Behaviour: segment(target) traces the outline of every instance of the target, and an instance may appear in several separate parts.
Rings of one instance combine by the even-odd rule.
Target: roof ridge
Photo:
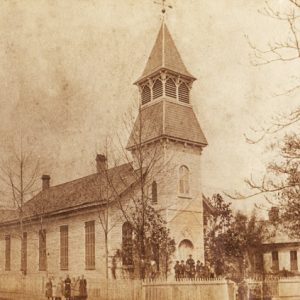
[[[50,190],[54,188],[62,186],[66,184],[78,181],[94,176],[98,174],[101,174],[96,172],[85,176],[84,176],[68,181],[55,185],[49,187],[47,190]],[[116,166],[112,167],[107,169],[107,171],[111,171],[117,168],[122,167],[126,165],[131,165],[131,162],[129,162]],[[43,191],[40,191],[37,195],[41,192]]]

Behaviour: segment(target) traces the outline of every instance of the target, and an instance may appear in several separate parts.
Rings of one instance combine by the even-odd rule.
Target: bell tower
[[[207,142],[193,109],[190,94],[192,85],[196,78],[189,73],[178,51],[165,22],[163,21],[145,68],[141,76],[135,83],[139,90],[140,99],[139,113],[134,125],[126,148],[133,153],[134,160],[137,156],[138,146],[145,153],[156,151],[165,165],[165,169],[153,175],[155,184],[155,206],[164,214],[171,232],[171,236],[175,239],[177,248],[176,258],[186,260],[191,253],[195,259],[204,260],[203,213],[201,179],[201,153]]]

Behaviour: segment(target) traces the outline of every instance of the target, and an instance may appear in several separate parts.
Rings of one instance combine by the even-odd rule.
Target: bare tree
[[[119,175],[116,170],[119,170],[117,158],[116,160],[112,154],[114,152],[111,148],[111,142],[109,136],[105,140],[103,154],[97,154],[96,158],[97,168],[97,173],[89,188],[96,192],[96,201],[98,204],[97,209],[98,217],[104,236],[105,260],[106,276],[106,280],[110,279],[109,278],[108,269],[109,271],[109,234],[115,227],[118,223],[119,216],[114,215],[113,210],[115,199],[113,191],[112,193],[111,185]],[[112,165],[110,170],[108,166],[108,161],[110,161]]]
[[[123,245],[122,258],[128,265],[134,265],[137,276],[141,278],[145,278],[146,268],[146,261],[152,259],[156,258],[156,263],[159,264],[159,257],[163,259],[164,270],[168,269],[169,258],[174,251],[174,241],[170,237],[169,231],[166,225],[166,220],[163,215],[164,207],[156,207],[157,198],[157,184],[156,180],[163,184],[163,178],[167,171],[170,171],[170,158],[164,157],[164,147],[163,143],[157,142],[146,145],[145,141],[151,134],[157,130],[155,122],[151,122],[155,116],[153,112],[146,115],[139,106],[139,115],[134,123],[135,115],[131,112],[126,114],[123,128],[129,132],[130,136],[129,143],[125,147],[122,142],[122,138],[118,135],[117,147],[119,155],[125,163],[131,166],[130,177],[123,177],[118,174],[117,181],[107,176],[107,182],[123,218],[130,227],[128,236],[132,236],[132,244]],[[126,202],[120,192],[120,187],[127,190]],[[129,248],[125,251],[126,246]]]
[[[272,119],[269,126],[257,129],[253,129],[254,137],[246,137],[246,141],[251,144],[255,144],[270,136],[274,136],[278,137],[276,144],[271,147],[277,151],[277,155],[273,160],[267,164],[266,171],[262,178],[257,180],[252,177],[245,180],[246,184],[250,189],[250,193],[243,193],[237,192],[229,197],[243,199],[260,195],[264,196],[269,205],[278,207],[280,211],[281,215],[280,219],[289,230],[292,235],[298,236],[300,225],[298,221],[300,212],[299,199],[300,177],[300,142],[299,138],[300,106],[294,110],[277,115]],[[300,4],[299,0],[286,0],[279,6],[277,1],[266,1],[264,9],[260,11],[260,13],[281,23],[286,29],[286,36],[281,40],[269,41],[264,49],[261,48],[249,41],[249,44],[253,51],[252,62],[253,66],[258,66],[270,64],[294,64],[297,68],[297,63],[300,62]],[[276,96],[287,96],[297,93],[300,88],[300,77],[295,77],[290,80],[293,84],[281,93],[277,93]]]
[[[24,221],[26,214],[24,207],[26,202],[36,191],[36,184],[40,174],[40,165],[39,161],[34,154],[33,150],[24,149],[22,141],[18,150],[14,146],[12,149],[11,154],[7,159],[3,159],[0,165],[0,179],[2,183],[3,191],[6,197],[17,212],[18,228],[18,238],[20,238],[21,244],[21,268],[25,275],[26,272],[24,263],[25,251],[23,244],[25,240],[24,225]]]
[[[258,11],[259,13],[271,19],[276,20],[282,24],[282,28],[286,30],[285,38],[280,39],[276,36],[272,40],[272,36],[266,43],[265,47],[261,47],[247,37],[249,45],[252,49],[251,62],[253,66],[261,66],[271,64],[285,65],[290,64],[297,66],[300,61],[300,2],[297,0],[286,0],[281,3],[271,0],[267,0],[263,9]],[[254,137],[246,137],[247,142],[252,143],[256,143],[260,141],[265,137],[277,133],[283,129],[300,122],[300,106],[292,111],[287,111],[281,114],[277,115],[270,121],[270,126],[253,129]],[[288,81],[290,85],[282,91],[275,93],[275,96],[285,96],[297,93],[300,89],[300,77],[294,76],[291,75]]]

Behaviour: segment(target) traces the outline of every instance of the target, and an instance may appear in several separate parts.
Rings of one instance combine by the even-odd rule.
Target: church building
[[[70,277],[83,275],[88,279],[90,288],[105,277],[105,257],[104,236],[99,219],[99,212],[105,204],[105,196],[99,198],[99,191],[103,182],[103,168],[114,182],[114,192],[110,194],[125,202],[129,199],[128,194],[133,191],[136,180],[136,171],[141,167],[139,159],[142,152],[146,161],[152,159],[150,153],[155,152],[165,167],[162,171],[155,168],[151,175],[151,188],[153,207],[158,210],[165,219],[171,236],[175,240],[176,246],[173,261],[185,259],[192,253],[194,259],[204,260],[204,226],[203,221],[204,211],[208,206],[202,194],[201,179],[201,154],[207,142],[193,109],[193,101],[200,101],[190,97],[191,88],[196,79],[186,68],[165,22],[163,22],[143,73],[135,83],[139,90],[139,112],[126,147],[133,161],[108,169],[105,156],[97,154],[96,163],[98,171],[94,174],[55,186],[50,185],[50,176],[42,175],[42,189],[38,194],[24,204],[23,235],[20,239],[18,210],[2,210],[0,217],[0,273],[10,278],[16,278],[21,272],[31,279],[32,288],[42,285],[48,276],[60,276],[64,278],[69,273]],[[112,263],[111,259],[117,250],[124,246],[124,235],[128,234],[128,224],[116,209],[112,209],[109,218],[115,222],[108,235],[109,267]],[[119,267],[126,268],[124,260]],[[115,206],[112,200],[109,205]]]

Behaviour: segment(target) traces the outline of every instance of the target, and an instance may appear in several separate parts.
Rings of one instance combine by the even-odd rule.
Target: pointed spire
[[[141,77],[137,82],[144,78],[145,78],[161,69],[166,69],[194,79],[195,79],[188,71],[184,64],[175,44],[167,27],[164,21],[163,21],[156,40],[143,73]]]

